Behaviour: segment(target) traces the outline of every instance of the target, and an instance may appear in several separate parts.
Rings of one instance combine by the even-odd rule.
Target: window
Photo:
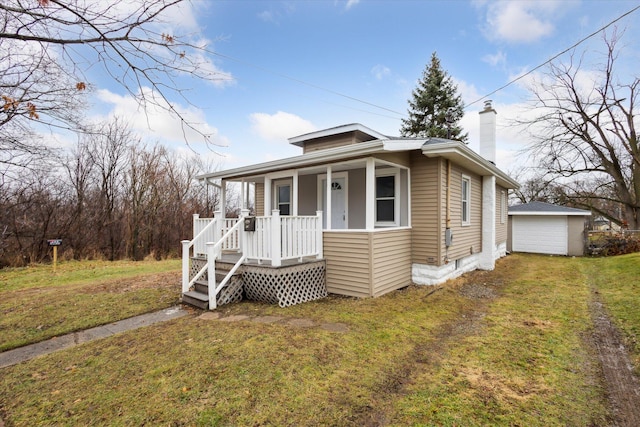
[[[461,219],[462,225],[470,225],[470,213],[471,191],[471,181],[469,177],[463,175],[462,179],[461,198]]]
[[[398,171],[394,169],[392,172],[385,171],[377,174],[375,188],[375,221],[377,225],[388,226],[398,225],[399,212],[398,211],[399,207],[397,198],[398,194],[398,188],[399,182]]]
[[[276,206],[280,211],[280,215],[291,215],[291,184],[276,184]]]
[[[500,204],[501,202],[500,209],[500,220],[503,225],[506,221],[507,213],[506,191],[501,191],[501,195]]]

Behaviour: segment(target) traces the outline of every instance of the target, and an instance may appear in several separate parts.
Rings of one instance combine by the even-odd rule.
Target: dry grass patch
[[[220,308],[221,316],[247,316],[245,320],[234,322],[187,317],[93,342],[4,369],[0,378],[0,416],[11,426],[50,425],[258,425],[291,426],[314,425],[364,426],[383,425],[486,425],[577,426],[606,424],[606,408],[591,348],[583,338],[589,335],[588,286],[578,267],[581,260],[514,255],[500,261],[493,272],[474,272],[436,288],[412,286],[376,299],[329,298],[283,309],[273,305],[245,302]],[[327,323],[345,324],[347,332],[330,332],[318,326]],[[307,319],[313,327],[296,326],[289,319]],[[255,320],[282,317],[270,323]]]
[[[0,352],[67,333],[100,325],[171,306],[179,302],[180,261],[173,261],[119,262],[111,263],[92,261],[62,263],[54,274],[51,266],[37,266],[18,269],[0,270]]]
[[[378,395],[402,380],[408,355],[414,355],[416,344],[430,341],[442,324],[456,317],[462,302],[456,292],[444,290],[428,296],[432,289],[413,287],[386,297],[363,300],[333,298],[301,305],[292,310],[247,302],[228,307],[224,315],[247,313],[311,319],[316,324],[340,321],[348,326],[349,333],[328,332],[318,327],[306,328],[291,326],[286,321],[266,324],[249,320],[234,322],[185,318],[91,343],[6,369],[0,381],[0,410],[13,425],[55,424],[94,425],[358,425]]]
[[[577,272],[578,261],[565,258],[557,258],[514,255],[499,263],[495,272],[470,274],[464,278],[467,284],[478,280],[477,274],[483,274],[489,284],[496,273],[496,282],[505,284],[498,288],[499,296],[488,305],[476,333],[462,335],[449,341],[440,363],[428,367],[414,379],[406,394],[396,402],[390,425],[451,425],[480,426],[488,425],[567,426],[601,425],[606,423],[607,412],[603,392],[600,388],[597,368],[590,348],[583,339],[591,326],[587,305],[589,294],[584,277]]]
[[[594,291],[598,293],[616,325],[623,333],[626,345],[631,354],[636,373],[640,376],[640,306],[639,302],[640,292],[640,253],[605,258],[584,258],[581,263],[582,272],[589,278],[589,283]]]

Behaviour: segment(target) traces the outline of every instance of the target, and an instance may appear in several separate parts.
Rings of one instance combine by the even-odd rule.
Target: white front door
[[[346,229],[348,223],[346,198],[347,192],[347,183],[346,174],[333,174],[331,185],[331,229]],[[319,184],[321,188],[321,192],[322,196],[321,203],[323,214],[323,228],[327,229],[327,211],[326,176],[319,179]]]

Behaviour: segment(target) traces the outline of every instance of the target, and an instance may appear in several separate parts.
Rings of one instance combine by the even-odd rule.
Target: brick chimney
[[[497,112],[493,109],[491,100],[486,100],[484,104],[484,109],[479,112],[480,118],[480,135],[479,154],[487,160],[495,164],[496,158],[496,118]]]

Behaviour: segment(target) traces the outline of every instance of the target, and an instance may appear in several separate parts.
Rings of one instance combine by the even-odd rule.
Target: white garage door
[[[566,216],[512,216],[512,248],[514,252],[521,252],[551,254],[564,255],[568,254],[568,224]]]

